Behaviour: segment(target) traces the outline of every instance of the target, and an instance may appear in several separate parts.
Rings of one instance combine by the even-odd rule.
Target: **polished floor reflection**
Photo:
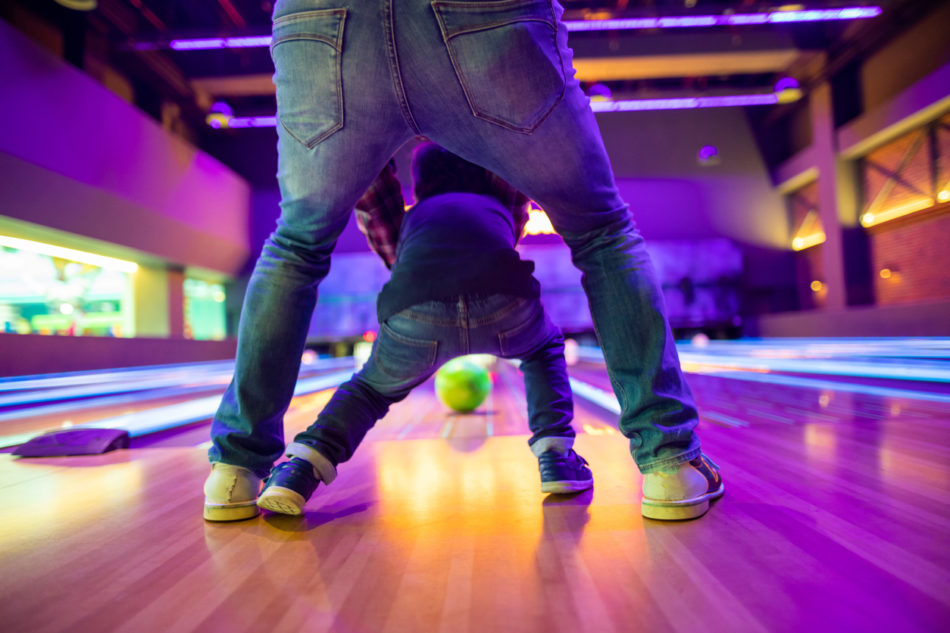
[[[22,460],[0,454],[0,617],[12,630],[35,631],[547,631],[939,631],[950,616],[950,396],[942,380],[833,373],[834,369],[746,367],[734,359],[689,357],[690,352],[709,356],[710,348],[683,353],[701,412],[704,449],[723,469],[727,491],[706,517],[686,523],[659,523],[639,516],[639,477],[609,406],[591,395],[610,390],[602,364],[590,356],[571,366],[572,377],[591,391],[577,402],[578,450],[591,462],[595,489],[572,497],[540,494],[536,461],[528,450],[523,389],[516,367],[497,364],[493,394],[476,415],[447,414],[428,383],[392,410],[330,488],[319,488],[303,518],[268,516],[232,524],[210,524],[200,520],[208,423],[195,421],[133,439],[133,448],[97,456]],[[43,402],[0,409],[0,429],[11,434],[58,424],[69,408],[36,413]],[[187,401],[189,384],[196,398],[213,397],[219,387],[180,382],[136,394],[144,410]],[[302,390],[287,417],[288,435],[308,424],[331,392]],[[116,418],[128,403],[89,404],[89,395],[82,402],[83,419]],[[946,368],[946,354],[939,351],[911,362]],[[898,365],[893,350],[869,363]],[[757,351],[760,357],[788,359],[788,346],[783,353]]]

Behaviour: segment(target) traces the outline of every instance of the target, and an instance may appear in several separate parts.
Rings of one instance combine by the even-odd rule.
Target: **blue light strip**
[[[76,401],[62,402],[32,407],[28,409],[15,409],[8,411],[0,412],[0,423],[9,420],[19,420],[62,413],[70,414],[77,411],[128,404],[141,404],[151,401],[177,397],[198,391],[207,391],[213,386],[207,385],[195,385],[190,387],[162,389],[150,391],[146,394],[136,393],[90,398]]]
[[[707,374],[719,378],[818,390],[826,390],[908,400],[926,401],[950,404],[950,394],[942,394],[908,389],[892,388],[802,377],[739,371],[730,371]],[[614,394],[574,378],[569,379],[574,395],[588,401],[613,414],[619,415],[621,410]],[[706,418],[736,427],[749,427],[749,422],[714,412],[706,412],[700,411],[700,419]],[[788,424],[794,421],[756,411],[749,417],[766,417]]]
[[[700,350],[706,353],[714,353],[721,349],[731,354],[737,353],[766,355],[787,353],[791,350],[804,356],[825,358],[835,355],[843,355],[868,357],[923,358],[939,358],[950,359],[950,338],[942,337],[914,338],[783,338],[723,340],[712,340],[702,346],[694,345],[688,342],[678,342],[678,348],[686,350],[693,349]]]
[[[720,354],[709,354],[681,351],[679,355],[682,364],[694,363],[707,366],[741,370],[813,374],[901,380],[905,380],[950,383],[950,364],[921,361],[865,361],[821,360],[806,358],[791,359],[753,358]]]
[[[61,375],[47,375],[0,380],[0,392],[9,392],[0,397],[0,407],[98,396],[134,392],[193,384],[212,385],[216,384],[227,385],[233,372],[233,360],[189,365],[151,366],[147,368],[117,369]],[[302,374],[344,367],[352,367],[354,360],[350,357],[321,359],[314,363],[302,367]]]
[[[197,375],[204,372],[211,373],[227,368],[233,368],[233,361],[213,361],[205,363],[197,363],[143,366],[128,368],[114,368],[95,371],[58,373],[9,377],[0,379],[0,391],[10,391],[108,383],[113,380],[136,378],[181,370],[191,372]]]
[[[882,397],[935,402],[950,404],[950,394],[944,394],[900,388],[893,388],[804,377],[739,371],[726,371],[706,374],[713,377],[820,390],[829,390]]]
[[[69,428],[115,428],[127,430],[131,436],[135,437],[209,419],[213,416],[221,400],[220,394],[151,409],[75,425]],[[315,377],[299,380],[294,391],[295,396],[304,395],[337,386],[352,376],[352,369]],[[0,438],[0,449],[20,444],[51,429],[44,431],[28,433]]]
[[[847,376],[853,377],[950,383],[950,361],[933,359],[950,359],[950,339],[770,339],[765,341],[711,341],[702,347],[681,342],[677,346],[681,362],[719,370],[740,370]],[[578,351],[584,360],[603,362],[601,349],[586,347]]]

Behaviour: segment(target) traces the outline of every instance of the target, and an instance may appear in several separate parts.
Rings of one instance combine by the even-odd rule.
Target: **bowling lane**
[[[492,395],[478,414],[454,414],[436,400],[431,380],[392,408],[331,486],[320,486],[302,518],[268,516],[233,524],[211,524],[201,521],[202,483],[207,474],[207,423],[152,436],[152,445],[87,457],[23,460],[0,454],[0,593],[8,597],[3,615],[24,630],[244,631],[301,629],[386,631],[473,630],[694,630],[697,621],[681,604],[686,595],[710,631],[938,630],[950,607],[950,555],[942,537],[950,526],[950,434],[940,402],[841,390],[742,380],[711,373],[691,374],[690,380],[703,412],[700,428],[705,449],[722,468],[728,492],[701,521],[659,525],[639,516],[640,477],[609,405],[577,397],[577,450],[589,460],[596,481],[593,491],[573,496],[541,495],[536,461],[524,443],[528,437],[522,380],[516,366],[498,363]],[[295,397],[285,420],[287,438],[309,424],[334,390],[323,389]],[[582,362],[570,368],[572,378],[602,393],[610,389],[602,364]],[[565,585],[575,600],[563,602]]]
[[[659,526],[638,516],[640,476],[628,454],[627,443],[612,427],[616,414],[583,398],[577,398],[578,451],[589,460],[596,480],[592,493],[546,497],[539,492],[536,462],[523,442],[528,438],[521,376],[514,366],[498,363],[492,395],[480,414],[452,414],[437,401],[430,381],[392,408],[331,486],[319,488],[302,519],[269,516],[234,524],[206,524],[200,518],[207,424],[185,429],[152,446],[88,457],[22,460],[0,455],[0,547],[5,616],[25,630],[243,631],[300,629],[385,631],[428,630],[631,630],[692,630],[695,623],[681,607],[684,594],[700,610],[709,631],[936,630],[946,613],[950,558],[941,537],[950,522],[947,430],[929,442],[911,441],[915,426],[939,425],[933,402],[910,402],[911,418],[873,395],[736,380],[702,373],[690,378],[705,415],[700,427],[706,451],[722,466],[728,492],[701,521]],[[333,392],[326,389],[296,397],[285,419],[288,437],[308,424]],[[603,368],[591,362],[571,367],[571,377],[602,390],[610,389]],[[564,606],[562,587],[569,586],[576,601]],[[275,623],[273,609],[286,614]]]
[[[838,513],[850,524],[862,526],[861,533],[884,557],[887,543],[899,538],[909,553],[950,567],[950,553],[932,533],[936,525],[945,525],[949,514],[950,473],[946,466],[950,457],[950,409],[929,390],[916,390],[913,384],[901,380],[881,391],[878,383],[870,386],[824,379],[799,385],[785,383],[783,375],[758,374],[755,380],[737,379],[730,371],[725,377],[707,372],[687,376],[700,412],[699,430],[705,451],[723,467],[728,493],[752,504],[758,494],[788,495],[786,506],[815,518],[829,511]],[[611,389],[602,365],[582,362],[571,368],[571,378],[605,391]],[[730,488],[730,479],[739,477],[741,489]],[[754,473],[758,480],[751,485],[747,478]]]
[[[379,441],[389,440],[440,438],[463,444],[469,439],[473,443],[491,436],[530,435],[522,374],[510,363],[500,361],[491,366],[492,389],[485,402],[472,413],[460,413],[449,410],[438,399],[435,393],[433,380],[429,380],[418,388],[404,401],[393,406],[388,416],[378,423],[371,433],[372,438]],[[576,411],[575,429],[580,433],[606,434],[615,432],[615,427],[610,414],[596,408]]]

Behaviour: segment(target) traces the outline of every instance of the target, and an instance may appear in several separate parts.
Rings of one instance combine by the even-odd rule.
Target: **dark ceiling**
[[[87,13],[65,9],[51,0],[5,0],[0,15],[27,31],[37,31],[37,20],[61,36],[62,56],[78,66],[91,65],[90,59],[115,69],[130,81],[136,105],[159,120],[167,116],[167,103],[177,104],[177,131],[261,187],[274,187],[275,139],[274,129],[212,130],[203,121],[212,102],[224,99],[239,116],[272,115],[276,107],[269,78],[273,69],[267,48],[257,48],[178,52],[166,46],[171,39],[269,34],[271,0],[98,0],[97,10]],[[868,51],[937,2],[933,0],[881,0],[884,15],[871,20],[653,31],[571,33],[579,79],[587,86],[595,82],[607,84],[615,95],[646,96],[768,89],[783,75],[793,75],[805,86]],[[681,0],[562,0],[567,18],[684,16],[769,11],[781,2]],[[873,4],[860,1],[824,1],[808,2],[808,9]]]

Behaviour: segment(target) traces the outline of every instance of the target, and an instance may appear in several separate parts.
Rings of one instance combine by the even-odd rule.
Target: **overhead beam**
[[[783,72],[793,65],[801,53],[794,49],[783,49],[753,52],[702,53],[646,56],[575,58],[574,63],[578,79],[582,81],[606,81],[753,74]],[[192,89],[217,97],[240,97],[270,95],[274,93],[271,72],[262,74],[198,78],[191,80]]]

